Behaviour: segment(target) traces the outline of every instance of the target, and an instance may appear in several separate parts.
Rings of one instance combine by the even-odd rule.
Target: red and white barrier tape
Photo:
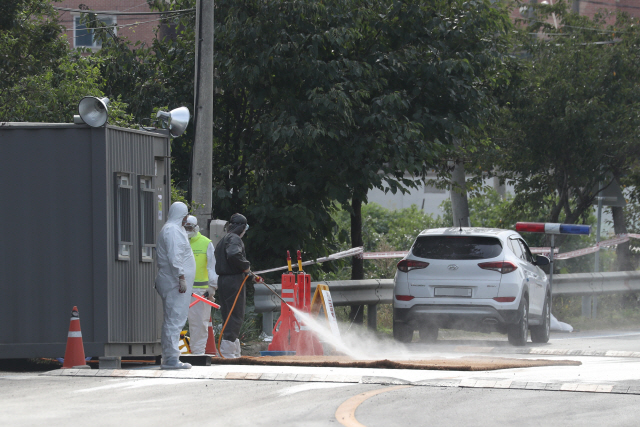
[[[554,248],[554,260],[561,260],[573,258],[597,252],[598,248],[614,246],[626,242],[631,238],[640,239],[640,234],[623,234],[617,236],[613,239],[599,242],[597,245],[590,247],[563,253],[558,253],[558,248]],[[410,253],[408,251],[397,251],[393,252],[366,252],[361,255],[365,259],[378,259],[403,258]],[[549,256],[551,248],[549,247],[533,247],[535,248],[530,248],[532,253]]]
[[[302,262],[303,266],[335,260],[348,257],[361,255],[363,252],[363,247],[357,247],[344,251],[333,254],[326,257],[320,258],[313,260]],[[258,271],[254,272],[254,274],[262,274],[276,271],[287,270],[289,266],[280,267],[266,270]]]
[[[608,240],[599,242],[594,246],[573,251],[558,254],[555,258],[560,260],[573,258],[597,252],[600,247],[608,247],[617,245],[628,241],[632,238],[636,238],[640,239],[640,234],[623,234],[617,236],[613,239]]]
[[[399,258],[403,258],[408,255],[409,251],[396,251],[392,252],[367,252],[362,254],[362,258],[367,259],[380,259]]]

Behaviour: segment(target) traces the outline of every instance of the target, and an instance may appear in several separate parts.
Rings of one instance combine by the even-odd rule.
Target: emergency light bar
[[[533,232],[551,234],[564,234],[585,235],[589,235],[591,231],[591,226],[587,225],[564,224],[552,223],[540,223],[518,222],[515,228],[517,232]]]

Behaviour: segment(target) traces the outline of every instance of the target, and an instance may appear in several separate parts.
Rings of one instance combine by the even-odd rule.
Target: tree
[[[514,84],[504,97],[504,116],[496,128],[496,146],[485,170],[491,170],[496,165],[504,172],[502,177],[515,183],[514,209],[523,209],[527,206],[546,214],[546,221],[574,223],[586,220],[598,193],[598,182],[604,182],[604,188],[614,179],[628,175],[631,162],[638,156],[640,147],[637,129],[640,124],[640,88],[637,84],[640,73],[640,34],[634,20],[625,15],[618,15],[615,25],[607,25],[608,16],[598,15],[593,19],[569,13],[562,2],[555,6],[537,6],[538,19],[531,21],[521,34],[522,61],[516,66]],[[561,24],[557,30],[544,19],[553,11]]]
[[[127,113],[131,115],[133,123],[150,126],[150,119],[158,109],[171,109],[184,105],[193,113],[194,85],[195,29],[195,13],[191,10],[195,5],[195,0],[183,0],[168,2],[161,0],[154,0],[150,6],[160,11],[187,10],[182,12],[164,14],[160,27],[169,26],[173,29],[171,37],[159,37],[159,30],[150,47],[138,41],[134,44],[123,38],[118,37],[114,31],[99,20],[96,15],[90,11],[82,14],[82,22],[93,31],[94,37],[102,42],[102,48],[90,57],[104,79],[104,93],[111,98],[118,98],[127,104]],[[180,137],[172,140],[172,174],[177,186],[182,189],[187,189],[190,173],[190,157],[194,131],[192,126],[188,126],[186,132]]]
[[[73,115],[77,113],[78,103],[83,96],[104,96],[102,90],[103,79],[94,61],[81,55],[81,52],[70,49],[57,18],[57,14],[50,5],[50,0],[5,0],[0,5],[0,55],[3,59],[0,63],[0,121],[65,122],[72,122]],[[124,112],[125,106],[119,100],[115,99],[110,104],[109,113],[110,123],[126,126],[131,124],[131,117]]]
[[[216,2],[215,78],[214,161],[214,217],[227,218],[234,212],[245,212],[252,224],[246,243],[256,267],[283,264],[285,250],[303,249],[306,256],[320,256],[337,247],[331,215],[340,205],[352,212],[354,245],[358,245],[359,212],[369,189],[376,187],[396,192],[411,186],[447,155],[453,135],[463,137],[481,128],[492,107],[491,88],[501,82],[504,37],[509,25],[506,13],[483,0],[464,2],[457,0],[363,2],[359,0],[318,2],[309,0],[264,2],[220,0]],[[133,110],[144,103],[133,98],[143,89],[168,104],[170,93],[165,87],[181,82],[185,90],[194,82],[180,62],[191,60],[192,22],[182,18],[176,40],[156,40],[149,50],[138,48],[131,54],[103,43],[104,68],[114,93],[121,94]],[[193,0],[182,0],[159,6],[180,9],[193,7]],[[121,66],[133,74],[119,79],[115,71]],[[174,152],[188,152],[188,135],[182,148],[174,146]]]
[[[4,0],[0,5],[0,56],[2,60],[0,64],[0,97],[6,99],[7,90],[18,84],[23,78],[36,75],[54,68],[62,58],[66,56],[68,49],[67,41],[62,36],[62,28],[57,21],[57,15],[51,6],[49,0]]]

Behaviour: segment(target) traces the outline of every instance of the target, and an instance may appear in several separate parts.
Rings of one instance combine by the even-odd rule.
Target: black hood
[[[227,232],[235,234],[239,236],[245,229],[247,222],[246,217],[238,213],[236,213],[231,216],[229,223],[227,225]]]

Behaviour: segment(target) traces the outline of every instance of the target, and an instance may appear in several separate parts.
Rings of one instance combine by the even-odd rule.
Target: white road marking
[[[344,387],[345,386],[352,385],[352,383],[306,383],[287,388],[279,391],[279,396],[281,397],[290,395],[310,390],[330,388]]]
[[[587,339],[608,338],[627,337],[632,336],[636,336],[640,335],[640,332],[631,332],[627,333],[608,334],[590,335],[571,336],[563,337],[555,337],[549,341],[563,340],[578,339]]]
[[[164,385],[173,385],[181,383],[200,381],[199,379],[188,379],[166,378],[154,378],[152,379],[141,379],[121,381],[116,379],[116,383],[97,387],[75,390],[74,393],[90,392],[104,390],[121,388],[122,389],[131,389],[149,386]]]

